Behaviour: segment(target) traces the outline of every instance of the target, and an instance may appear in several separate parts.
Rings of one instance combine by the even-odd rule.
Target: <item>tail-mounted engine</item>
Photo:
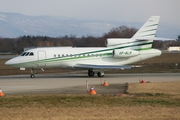
[[[138,51],[130,50],[123,50],[115,49],[114,51],[113,49],[113,54],[114,58],[125,58],[137,56],[139,55],[139,52]]]

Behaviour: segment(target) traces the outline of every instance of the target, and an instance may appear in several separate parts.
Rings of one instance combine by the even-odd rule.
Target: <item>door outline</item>
[[[46,58],[46,52],[44,51],[38,51],[38,62],[39,60],[38,65],[40,67],[45,67],[46,65],[46,64],[43,60],[47,59]]]

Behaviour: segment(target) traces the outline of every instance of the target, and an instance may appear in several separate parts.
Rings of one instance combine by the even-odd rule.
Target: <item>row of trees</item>
[[[130,38],[134,35],[137,30],[137,29],[124,26],[119,26],[121,27],[114,28],[109,31],[109,32],[104,34],[100,37],[87,36],[77,37],[74,35],[72,35],[54,38],[46,36],[23,36],[16,38],[0,38],[0,53],[5,52],[9,52],[17,54],[21,53],[25,47],[41,47],[60,46],[65,46],[84,47],[101,47],[105,46],[105,40],[108,38]],[[156,41],[153,43],[153,47],[156,48],[166,48],[172,45],[179,45],[180,47],[180,42],[177,42],[178,40],[180,41],[180,37],[179,35],[177,41],[171,42],[173,41],[166,41],[164,42],[160,41]]]
[[[77,37],[74,35],[68,35],[70,36],[64,35],[66,36],[54,38],[46,36],[23,36],[16,38],[0,38],[0,52],[10,52],[18,54],[22,52],[25,47],[40,47],[59,46],[65,46],[84,47],[101,47],[105,46],[105,40],[108,38],[129,38],[138,30],[134,28],[129,28],[125,26],[119,26],[121,27],[111,29],[109,32],[104,34],[103,36],[99,37],[87,36]]]

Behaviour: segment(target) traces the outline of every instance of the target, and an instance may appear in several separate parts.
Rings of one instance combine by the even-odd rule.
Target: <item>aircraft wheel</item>
[[[88,76],[91,77],[93,77],[95,73],[91,70],[88,71]]]
[[[31,73],[30,77],[33,78],[35,78],[35,72],[34,68],[31,68]]]
[[[99,72],[97,73],[98,77],[104,77],[104,73],[103,72]]]
[[[33,74],[32,73],[30,77],[32,78],[35,78],[35,75]]]

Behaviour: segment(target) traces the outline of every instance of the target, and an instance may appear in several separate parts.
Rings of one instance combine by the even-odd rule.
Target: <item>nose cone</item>
[[[11,60],[13,59],[9,60],[6,62],[5,61],[5,65],[13,65],[15,63]]]
[[[21,58],[17,57],[16,57],[14,58],[13,58],[9,60],[6,62],[5,61],[5,65],[14,66],[15,66],[21,62]]]

